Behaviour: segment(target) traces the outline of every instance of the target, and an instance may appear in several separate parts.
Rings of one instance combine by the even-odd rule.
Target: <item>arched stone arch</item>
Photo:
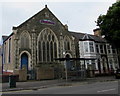
[[[69,58],[72,58],[72,55],[70,53],[66,53],[64,58],[67,58],[69,55]]]
[[[25,54],[27,55],[28,59],[28,67],[27,65],[28,68],[26,69],[31,70],[33,66],[31,64],[31,54],[27,51],[22,51],[20,54],[19,59],[20,64],[19,62],[20,66],[19,64],[19,69],[21,69],[21,67],[22,61],[21,63],[22,59],[22,55]]]
[[[20,48],[31,48],[31,39],[30,35],[28,31],[23,31],[20,35]]]
[[[58,56],[58,39],[54,32],[49,28],[44,28],[40,33],[37,39],[37,49],[38,53],[37,51],[38,55],[37,53],[38,57],[37,55],[38,59],[38,62],[51,62],[55,59],[53,58],[57,58]]]
[[[44,28],[39,34],[37,40],[38,42],[40,38],[43,40],[45,38],[41,38],[44,37],[44,35],[46,35],[47,32],[47,37],[48,39],[50,34],[54,34],[55,38],[57,41],[58,43],[58,39],[54,32],[49,28]],[[41,36],[42,36],[43,37],[41,37]],[[51,38],[51,37],[50,36],[50,38]]]

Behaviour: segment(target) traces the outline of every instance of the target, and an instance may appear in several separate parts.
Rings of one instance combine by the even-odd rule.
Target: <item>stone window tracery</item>
[[[53,58],[57,58],[58,54],[58,46],[57,48],[58,44],[58,41],[56,36],[52,30],[48,28],[46,28],[42,30],[38,38],[38,49],[39,53],[38,51],[39,61],[42,62],[51,62],[55,59]]]

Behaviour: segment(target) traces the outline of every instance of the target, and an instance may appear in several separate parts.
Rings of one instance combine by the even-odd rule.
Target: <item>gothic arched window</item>
[[[20,47],[23,48],[30,48],[30,37],[28,33],[27,32],[23,32],[20,37]]]
[[[46,61],[44,62],[50,62],[54,60],[54,58],[57,58],[58,54],[58,46],[57,48],[58,44],[58,41],[56,36],[53,31],[47,28],[46,28],[42,30],[39,35],[38,40],[38,52],[39,60],[40,62],[44,61],[42,62]],[[44,43],[41,43],[42,42]],[[42,46],[39,46],[40,45]]]
[[[64,49],[66,50],[70,50],[70,46],[71,42],[70,43],[70,38],[66,36],[64,39]]]

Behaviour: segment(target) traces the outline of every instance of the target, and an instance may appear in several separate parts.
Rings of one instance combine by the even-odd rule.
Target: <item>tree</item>
[[[115,46],[119,49],[120,49],[120,1],[115,3],[110,7],[109,8],[106,15],[100,15],[98,18],[96,24],[97,22],[97,26],[99,26],[101,30],[101,34],[104,35],[106,40]]]

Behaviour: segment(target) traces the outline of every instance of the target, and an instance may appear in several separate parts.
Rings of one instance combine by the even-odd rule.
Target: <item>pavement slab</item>
[[[87,78],[83,80],[73,80],[69,79],[66,83],[66,80],[64,79],[50,80],[38,81],[34,81],[20,82],[16,82],[16,88],[11,88],[9,87],[9,83],[2,83],[2,90],[0,90],[2,92],[10,91],[25,90],[35,90],[43,88],[51,87],[56,86],[72,86],[81,84],[85,84],[97,82],[102,82],[113,81],[118,80],[113,76],[105,76],[103,77],[97,77],[91,78]]]

